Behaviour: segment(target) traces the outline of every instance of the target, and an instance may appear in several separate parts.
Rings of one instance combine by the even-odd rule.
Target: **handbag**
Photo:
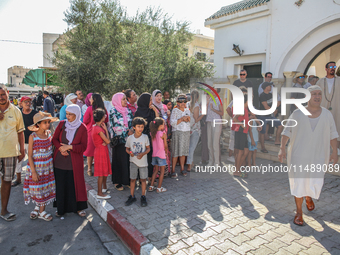
[[[110,144],[111,148],[113,148],[118,145],[122,144],[120,141],[120,137],[118,136],[114,136],[114,137],[110,139]]]

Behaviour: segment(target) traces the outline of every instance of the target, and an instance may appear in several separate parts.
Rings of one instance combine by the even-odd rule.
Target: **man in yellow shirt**
[[[16,215],[14,213],[10,213],[7,209],[11,188],[11,183],[15,173],[17,160],[20,162],[25,157],[24,146],[24,129],[25,131],[22,114],[19,109],[14,105],[10,104],[9,99],[8,91],[6,87],[0,84],[0,165],[1,187],[1,210],[0,217],[7,221],[12,221],[16,219]]]

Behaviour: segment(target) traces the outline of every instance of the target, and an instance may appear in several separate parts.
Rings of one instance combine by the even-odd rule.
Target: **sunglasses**
[[[298,77],[299,79],[306,78],[304,76],[300,76]]]
[[[177,100],[178,103],[186,103],[188,101],[184,100]]]
[[[240,74],[240,76],[245,76],[247,74]]]
[[[332,69],[336,69],[338,67],[336,66],[330,66],[327,68]]]

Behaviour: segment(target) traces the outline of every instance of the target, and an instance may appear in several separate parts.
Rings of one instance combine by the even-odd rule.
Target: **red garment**
[[[110,159],[108,149],[108,147],[102,145],[104,141],[103,140],[98,133],[103,132],[105,135],[105,130],[101,127],[94,125],[92,129],[92,137],[95,148],[94,153],[94,176],[103,176],[107,177],[107,176],[112,174]]]
[[[128,109],[130,109],[133,115],[133,117],[138,107],[137,104],[135,104],[133,105],[128,102],[127,101],[127,105]]]
[[[246,108],[248,107],[244,108],[244,115],[238,117],[238,122],[242,122],[245,121],[245,128],[243,129],[243,133],[246,133],[247,135],[249,127],[248,123],[249,119],[248,108]],[[234,121],[231,128],[231,130],[238,132],[241,126],[240,124],[234,124]],[[233,109],[232,107],[232,111],[233,113]],[[235,116],[234,114],[233,116]]]
[[[73,171],[75,191],[76,197],[76,201],[87,201],[87,195],[84,176],[84,169],[83,154],[86,149],[87,143],[87,130],[85,125],[81,124],[77,131],[73,140],[71,144],[74,148],[68,153],[70,153],[72,160]],[[62,130],[64,127],[65,119],[58,124],[53,137],[52,141],[55,147],[54,156],[54,161],[57,155],[62,139]]]
[[[95,147],[92,138],[92,128],[94,124],[95,126],[95,122],[93,118],[93,113],[92,106],[89,106],[86,111],[83,118],[83,123],[86,125],[88,134],[87,145],[86,151],[84,152],[84,156],[90,157],[94,157],[94,151]],[[105,123],[108,123],[108,115],[106,109],[105,110],[106,114]]]

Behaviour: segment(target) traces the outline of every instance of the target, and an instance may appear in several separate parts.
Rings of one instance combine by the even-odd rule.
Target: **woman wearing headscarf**
[[[167,123],[167,120],[170,119],[170,111],[166,105],[162,103],[162,94],[160,90],[157,89],[153,91],[152,96],[152,102],[159,112],[160,117],[162,117],[163,118],[165,123]],[[170,168],[170,158],[167,154],[166,157],[167,166],[165,167],[164,176],[167,176],[169,172]],[[166,124],[164,132],[167,133],[168,129]]]
[[[113,106],[110,112],[110,131],[112,137],[118,137],[117,143],[112,149],[112,160],[113,164],[111,165],[112,169],[112,181],[116,188],[116,189],[120,191],[124,189],[122,185],[130,185],[130,179],[129,166],[130,168],[129,156],[126,152],[125,144],[128,136],[133,134],[132,123],[133,116],[131,110],[127,108],[127,102],[126,95],[120,92],[113,95],[112,100],[112,104]]]
[[[88,142],[86,150],[83,155],[87,157],[87,160],[88,168],[87,172],[89,176],[93,176],[92,167],[93,160],[95,147],[92,138],[92,128],[95,123],[93,117],[93,111],[97,109],[97,108],[101,108],[105,110],[107,112],[103,102],[102,98],[99,94],[95,93],[93,93],[90,98],[89,100],[91,104],[87,109],[84,116],[83,121],[87,128],[88,136]],[[108,123],[108,114],[106,114],[105,123],[105,124]]]
[[[137,102],[137,106],[138,106],[137,110],[135,113],[134,117],[140,117],[144,118],[147,122],[147,124],[144,128],[143,133],[144,134],[148,135],[149,139],[150,147],[150,151],[147,155],[148,165],[148,177],[151,178],[153,173],[153,165],[151,164],[152,160],[152,142],[150,134],[149,124],[157,117],[160,117],[160,112],[153,103],[151,94],[146,92],[142,94],[141,94]]]
[[[85,217],[87,213],[83,210],[87,208],[87,196],[85,184],[84,173],[83,154],[86,149],[87,143],[87,130],[84,124],[80,121],[81,115],[81,111],[79,106],[75,104],[72,104],[66,108],[66,120],[60,121],[53,136],[52,141],[55,147],[54,156],[54,170],[56,186],[56,200],[53,207],[57,207],[56,216],[61,216],[69,212],[79,213],[78,216]]]
[[[72,104],[76,104],[77,100],[77,95],[73,94],[75,93],[71,93],[67,95],[64,101],[64,104],[60,110],[59,120],[60,119],[61,120],[65,120],[66,118],[66,110],[67,106],[68,106]]]
[[[81,110],[82,112],[82,116],[84,116],[87,109],[87,108],[91,106],[90,98],[91,98],[93,93],[89,93],[86,97],[85,99],[85,103],[82,107]]]

